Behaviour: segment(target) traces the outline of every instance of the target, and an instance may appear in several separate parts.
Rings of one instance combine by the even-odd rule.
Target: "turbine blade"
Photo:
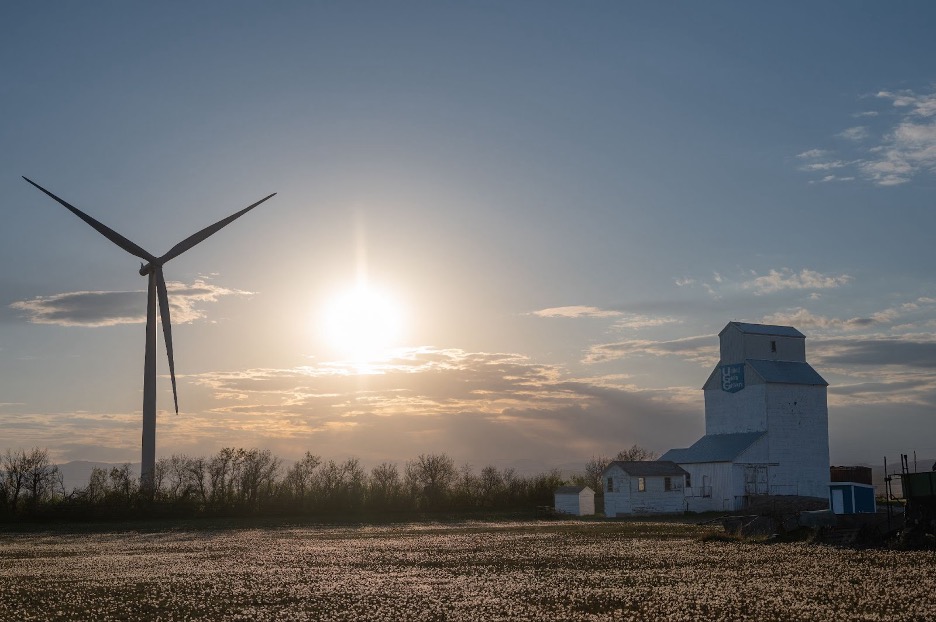
[[[273,193],[242,210],[192,235],[176,245],[161,257],[159,259],[159,263],[164,263],[181,254],[209,237],[247,212],[276,195],[276,193]]]
[[[23,179],[62,205],[118,246],[131,254],[152,263],[156,258],[142,248],[126,238],[68,203],[24,176]]]
[[[178,404],[176,382],[174,371],[174,365],[169,304],[166,284],[161,266],[157,266],[155,269],[159,310],[163,331],[168,361],[176,414],[178,414]]]

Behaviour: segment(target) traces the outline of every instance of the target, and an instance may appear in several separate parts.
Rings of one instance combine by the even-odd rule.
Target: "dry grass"
[[[161,532],[39,533],[0,536],[0,620],[635,620],[932,620],[936,553],[839,549],[802,543],[766,545],[706,538],[704,528],[674,523],[560,522],[417,524],[371,527],[318,527],[165,531]]]

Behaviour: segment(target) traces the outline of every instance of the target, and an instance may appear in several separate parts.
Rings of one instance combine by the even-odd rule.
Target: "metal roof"
[[[664,460],[682,464],[693,463],[720,462],[728,462],[732,461],[759,439],[767,433],[762,431],[759,432],[705,435],[689,448],[671,449],[661,456],[660,461]]]
[[[632,476],[656,476],[685,475],[686,471],[673,462],[661,460],[655,461],[613,461],[606,467],[605,472],[613,466],[618,466],[627,473]]]
[[[754,359],[745,360],[763,380],[768,383],[798,384],[828,386],[827,382],[806,362],[779,361]]]
[[[751,334],[772,335],[788,337],[805,338],[803,334],[795,328],[788,326],[768,325],[739,322],[731,322],[720,332],[724,332],[730,326],[736,326],[742,333]]]

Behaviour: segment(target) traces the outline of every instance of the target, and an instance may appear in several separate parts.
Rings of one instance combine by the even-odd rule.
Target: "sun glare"
[[[403,316],[401,307],[395,299],[379,289],[365,284],[359,285],[332,298],[325,308],[323,326],[324,335],[329,345],[342,356],[355,361],[368,361],[383,358],[402,336]]]

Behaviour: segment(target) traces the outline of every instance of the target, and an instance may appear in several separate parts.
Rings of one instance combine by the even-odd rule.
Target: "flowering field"
[[[676,523],[570,522],[477,522],[361,527],[321,527],[86,533],[0,534],[0,620],[451,620],[935,620],[936,553],[841,549],[802,543],[762,544],[703,540],[704,528]]]

